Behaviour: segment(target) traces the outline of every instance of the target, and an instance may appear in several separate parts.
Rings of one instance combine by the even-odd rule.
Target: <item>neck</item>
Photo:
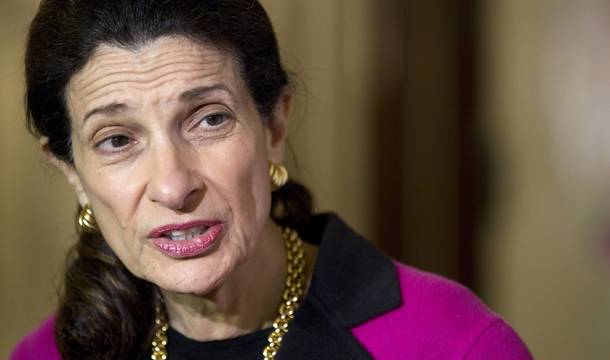
[[[182,294],[162,290],[169,318],[170,326],[190,339],[206,341],[229,339],[259,330],[271,325],[277,316],[286,277],[286,254],[284,242],[281,234],[273,222],[268,219],[250,259],[239,267],[221,284],[209,293],[204,295]]]

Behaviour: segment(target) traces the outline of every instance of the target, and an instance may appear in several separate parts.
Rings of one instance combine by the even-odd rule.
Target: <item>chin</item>
[[[175,263],[168,267],[159,267],[162,271],[150,277],[150,281],[163,289],[171,292],[184,294],[205,295],[209,293],[221,285],[233,272],[237,266],[239,262],[231,261],[223,261],[215,264],[211,261],[201,261],[210,259],[201,258],[197,259],[181,260]]]

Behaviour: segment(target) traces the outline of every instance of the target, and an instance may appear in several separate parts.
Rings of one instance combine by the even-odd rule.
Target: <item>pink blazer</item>
[[[498,316],[492,312],[468,289],[445,278],[394,262],[353,231],[334,214],[317,215],[298,231],[303,239],[320,246],[308,295],[298,311],[277,355],[276,359],[375,359],[388,360],[403,359],[476,360],[491,359],[514,360],[531,360],[532,356],[517,334]],[[60,360],[53,334],[54,317],[52,316],[21,341],[12,354],[10,360]]]

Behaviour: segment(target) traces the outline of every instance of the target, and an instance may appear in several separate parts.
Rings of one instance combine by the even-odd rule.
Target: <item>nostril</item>
[[[192,190],[190,194],[183,200],[182,206],[179,210],[185,213],[189,213],[195,210],[199,205],[202,201],[205,193],[205,186],[203,186],[203,181],[201,181],[201,186],[198,187]]]

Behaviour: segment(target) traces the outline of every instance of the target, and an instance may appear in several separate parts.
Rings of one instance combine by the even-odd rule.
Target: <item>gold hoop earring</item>
[[[89,204],[88,202],[79,213],[78,222],[79,226],[84,232],[93,233],[100,232],[96,222]]]
[[[288,173],[285,167],[281,165],[274,164],[271,162],[269,162],[270,173],[271,183],[271,187],[272,191],[276,191],[286,184],[288,180]]]

